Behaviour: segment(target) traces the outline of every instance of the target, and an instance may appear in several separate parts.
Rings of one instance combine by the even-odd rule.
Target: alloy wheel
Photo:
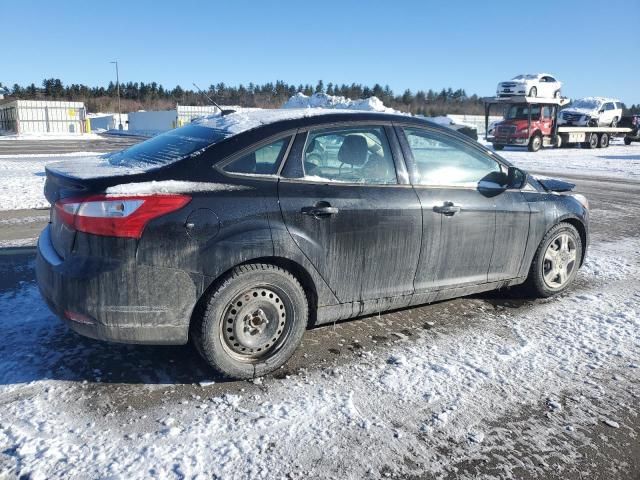
[[[559,289],[565,286],[570,279],[577,265],[577,253],[576,243],[573,237],[566,233],[561,233],[550,242],[544,255],[543,270],[543,276],[545,284],[552,289]]]

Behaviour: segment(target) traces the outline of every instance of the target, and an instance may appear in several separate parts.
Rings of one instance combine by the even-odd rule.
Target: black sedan
[[[51,221],[39,238],[36,268],[39,288],[50,306],[73,330],[93,338],[128,343],[183,344],[191,340],[214,369],[228,377],[251,378],[278,369],[292,354],[309,326],[521,284],[538,296],[548,296],[567,289],[584,260],[588,241],[588,204],[583,196],[566,193],[573,186],[559,181],[537,180],[464,135],[414,117],[388,114],[302,110],[236,112],[204,119],[116,153],[48,166],[45,193],[52,206]]]

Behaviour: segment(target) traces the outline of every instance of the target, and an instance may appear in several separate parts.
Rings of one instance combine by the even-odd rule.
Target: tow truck
[[[534,153],[544,147],[553,147],[557,148],[581,145],[587,148],[607,148],[612,137],[637,135],[638,126],[634,128],[616,127],[600,127],[558,126],[558,111],[571,101],[566,98],[548,98],[515,96],[513,97],[492,97],[483,99],[485,110],[485,132],[489,130],[489,117],[493,106],[501,107],[504,119],[493,126],[493,138],[486,133],[484,138],[492,143],[495,150],[501,150],[506,146],[517,146],[526,147]]]

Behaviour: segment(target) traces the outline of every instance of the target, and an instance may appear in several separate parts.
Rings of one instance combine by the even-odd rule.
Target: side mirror
[[[522,188],[525,184],[527,179],[527,173],[513,166],[509,166],[507,172],[507,188],[511,188],[518,189]]]

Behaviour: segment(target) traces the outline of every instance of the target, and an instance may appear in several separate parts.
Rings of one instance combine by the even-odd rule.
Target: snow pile
[[[381,100],[374,96],[364,99],[352,100],[342,96],[333,96],[323,93],[315,93],[310,96],[305,95],[299,91],[287,101],[281,108],[285,109],[314,108],[352,110],[391,113],[402,113],[384,105]]]
[[[32,282],[23,282],[10,292],[0,293],[0,312],[6,341],[0,345],[0,445],[2,470],[13,477],[144,478],[405,478],[414,476],[476,478],[459,470],[469,462],[493,462],[497,478],[519,478],[523,470],[539,479],[549,477],[551,467],[588,469],[599,463],[601,468],[625,468],[613,460],[584,462],[591,440],[583,432],[598,424],[625,429],[619,410],[637,403],[631,383],[640,380],[640,289],[638,285],[640,240],[595,245],[574,291],[519,309],[486,307],[472,322],[451,327],[449,331],[427,329],[417,340],[363,352],[346,365],[329,369],[320,368],[278,380],[271,378],[243,383],[237,394],[219,393],[233,385],[185,386],[180,399],[170,397],[180,380],[170,377],[158,355],[151,366],[147,349],[94,342],[72,334],[48,313]],[[144,385],[128,385],[110,372],[114,368],[150,376]],[[94,367],[102,361],[107,371]],[[153,379],[166,385],[153,386]],[[552,472],[566,478],[562,470]]]

